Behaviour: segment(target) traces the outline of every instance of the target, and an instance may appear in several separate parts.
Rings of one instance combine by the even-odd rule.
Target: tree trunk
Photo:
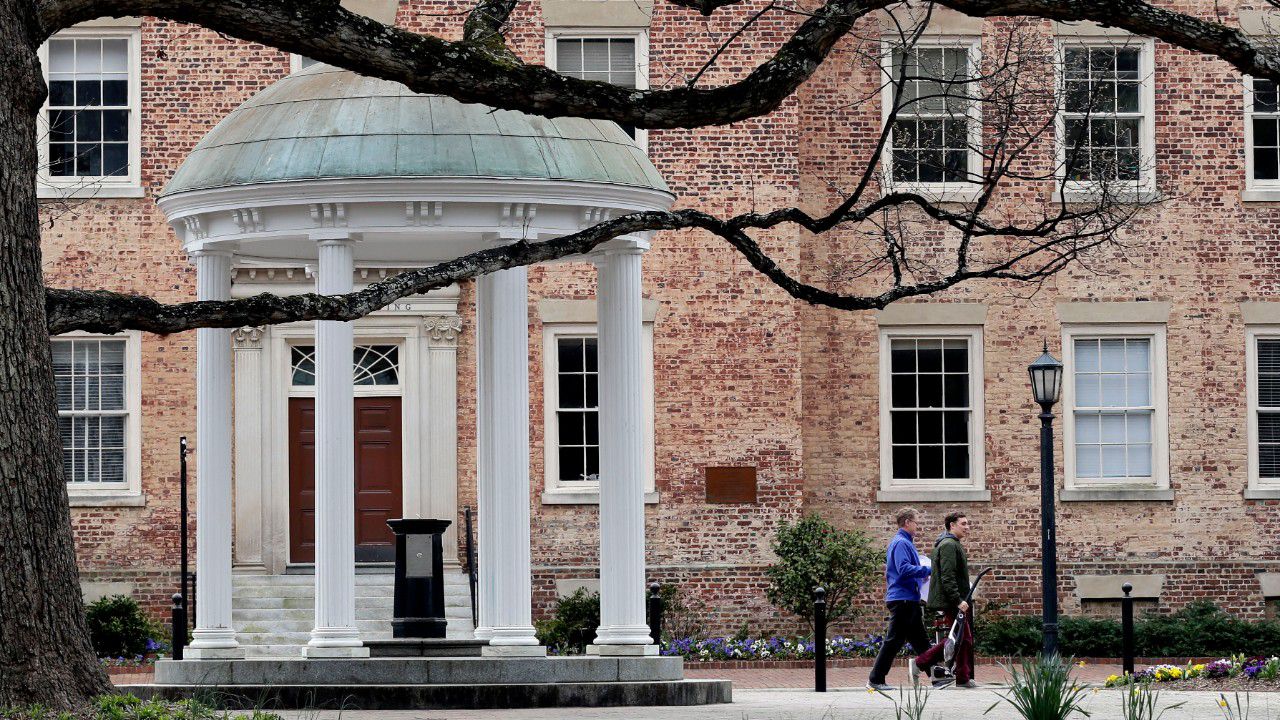
[[[89,641],[78,578],[58,432],[49,339],[46,331],[35,173],[37,166],[36,117],[45,92],[34,41],[34,3],[30,0],[0,0],[0,45],[7,59],[0,75],[0,707],[36,703],[62,708],[76,706],[111,687]]]

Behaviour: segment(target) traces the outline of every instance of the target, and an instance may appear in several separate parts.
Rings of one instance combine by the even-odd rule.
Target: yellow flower
[[[1224,708],[1228,707],[1228,703],[1224,700],[1220,699],[1218,704],[1222,707]]]
[[[1086,661],[1082,660],[1081,660],[1076,663],[1078,667],[1082,667],[1080,668],[1086,667]]]

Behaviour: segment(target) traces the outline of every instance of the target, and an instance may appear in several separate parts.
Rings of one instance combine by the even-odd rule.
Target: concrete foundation
[[[634,705],[690,705],[731,702],[731,684],[727,681],[683,680],[683,659],[676,657],[468,658],[460,657],[379,657],[346,659],[163,660],[156,663],[155,684],[123,687],[121,691],[151,697],[178,698],[209,694],[227,707],[323,708],[340,706],[352,709],[483,708]]]

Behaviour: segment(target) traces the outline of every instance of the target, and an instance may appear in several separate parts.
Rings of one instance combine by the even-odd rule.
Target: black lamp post
[[[1047,658],[1058,654],[1058,641],[1056,543],[1053,466],[1052,407],[1059,401],[1063,375],[1063,364],[1049,354],[1046,341],[1043,354],[1028,367],[1035,402],[1041,406],[1040,421],[1041,479],[1042,554],[1043,615],[1043,655]]]

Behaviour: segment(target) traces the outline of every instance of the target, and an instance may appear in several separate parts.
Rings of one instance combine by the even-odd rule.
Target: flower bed
[[[1280,680],[1280,657],[1271,657],[1236,655],[1206,663],[1191,663],[1181,666],[1168,664],[1154,665],[1130,675],[1112,675],[1106,679],[1106,687],[1114,687],[1136,681],[1161,683],[1199,681],[1195,685],[1218,685],[1228,681],[1241,681],[1246,685],[1250,682],[1273,684]],[[1226,682],[1233,686],[1239,686],[1240,682]]]
[[[814,656],[813,640],[801,638],[793,639],[774,636],[769,638],[679,638],[663,642],[661,654],[667,656],[679,656],[693,662],[753,661],[789,661],[812,660]],[[881,636],[869,636],[863,640],[836,636],[826,641],[826,657],[833,659],[860,658],[872,658],[878,652],[883,640]]]

